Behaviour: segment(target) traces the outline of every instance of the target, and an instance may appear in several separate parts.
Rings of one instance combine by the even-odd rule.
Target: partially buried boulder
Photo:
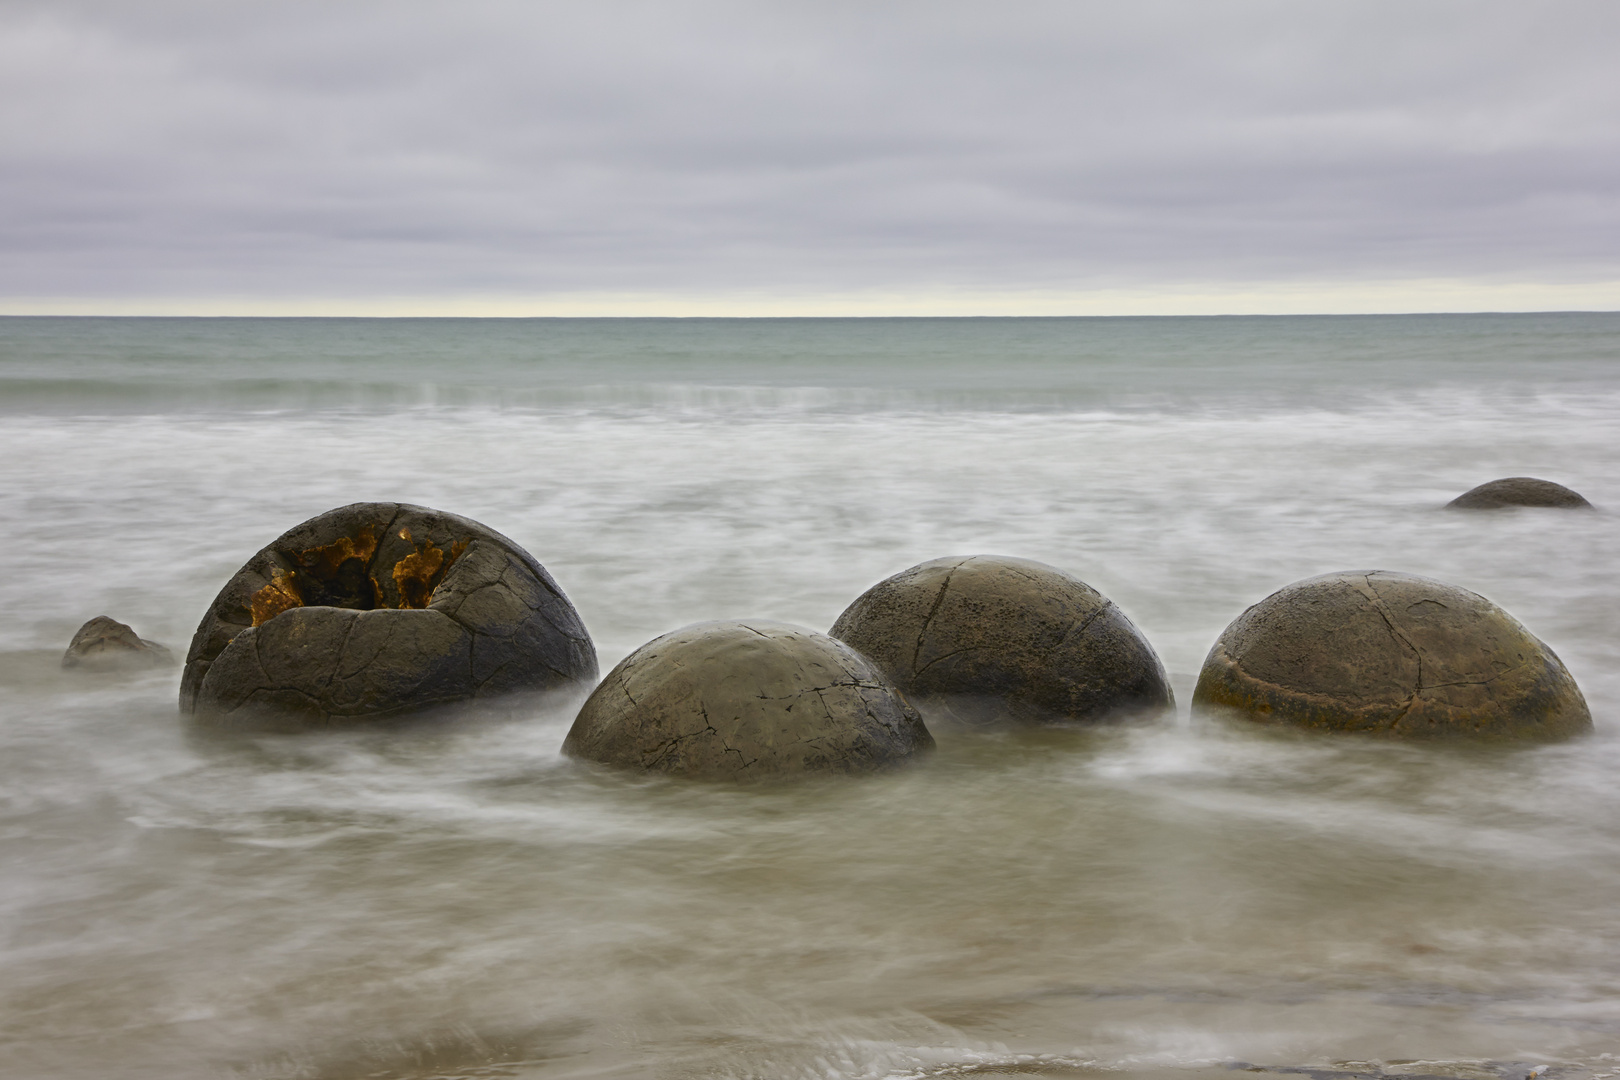
[[[1090,723],[1132,716],[1156,715],[1174,707],[1173,695],[1163,667],[1151,646],[1113,603],[1084,582],[1051,566],[1023,559],[982,555],[940,559],[920,564],[874,585],[845,609],[829,633],[868,657],[931,716],[946,715],[969,722]]]
[[[132,628],[107,616],[97,616],[84,624],[74,636],[62,659],[61,666],[99,672],[141,669],[169,665],[175,661],[168,648],[156,642],[140,638]]]
[[[1476,486],[1448,503],[1447,509],[1498,509],[1512,507],[1531,507],[1581,509],[1593,509],[1589,501],[1573,490],[1557,483],[1530,477],[1511,477],[1492,481]]]
[[[575,609],[545,569],[513,541],[469,519],[409,504],[357,503],[328,512],[294,527],[259,552],[228,581],[204,616],[191,644],[181,686],[180,707],[206,723],[292,725],[352,722],[510,692],[545,690],[590,682],[598,674],[594,646]]]
[[[704,622],[664,635],[634,651],[609,674],[585,702],[562,747],[570,755],[619,767],[704,779],[764,779],[811,773],[866,773],[899,765],[934,744],[919,715],[871,663],[842,643],[813,631],[776,622]]]
[[[1581,692],[1556,654],[1504,611],[1479,594],[1425,578],[1383,571],[1331,573],[1291,584],[1245,611],[1220,636],[1205,662],[1193,697],[1194,710],[1226,712],[1251,720],[1310,729],[1418,737],[1461,735],[1502,738],[1561,738],[1590,731],[1593,722]]]

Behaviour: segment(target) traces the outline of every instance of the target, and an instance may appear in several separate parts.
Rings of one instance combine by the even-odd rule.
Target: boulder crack
[[[911,665],[914,672],[917,668],[917,664],[928,632],[932,623],[942,606],[954,575],[966,562],[971,561],[971,557],[960,561],[949,570],[919,631]]]
[[[1386,625],[1393,639],[1411,650],[1416,660],[1418,668],[1416,683],[1413,693],[1424,687],[1422,654],[1413,642],[1397,627],[1381,597],[1371,583],[1370,575],[1362,575],[1366,590],[1375,610]]]
[[[1072,622],[1056,643],[1047,650],[1044,658],[1049,658],[1073,636],[1081,634],[1094,622],[1115,605],[1111,600],[1105,602],[1092,612],[1083,618]]]

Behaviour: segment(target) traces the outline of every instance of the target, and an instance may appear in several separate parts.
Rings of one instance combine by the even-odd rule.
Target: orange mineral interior
[[[416,543],[408,528],[401,528],[398,535],[414,547],[391,567],[373,567],[380,543],[375,529],[366,525],[353,536],[341,537],[333,543],[283,555],[296,566],[290,570],[277,567],[271,571],[271,581],[253,595],[250,602],[252,626],[259,627],[284,611],[302,606],[335,606],[363,610],[391,607],[418,609],[427,607],[448,570],[468,547],[468,539],[456,540],[447,551],[428,540]],[[389,604],[376,574],[388,572],[400,603]]]

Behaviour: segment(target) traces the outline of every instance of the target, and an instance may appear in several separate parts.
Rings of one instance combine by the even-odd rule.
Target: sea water
[[[0,1075],[32,1078],[689,1077],[819,1078],[1196,1073],[1242,1069],[1477,1077],[1605,1077],[1620,1063],[1620,314],[1336,318],[700,321],[0,320],[0,612]],[[746,789],[604,773],[559,756],[577,699],[516,703],[444,724],[223,740],[193,732],[176,710],[177,669],[113,677],[59,669],[59,655],[80,622],[107,613],[182,654],[206,605],[238,565],[287,526],[352,500],[406,500],[470,516],[515,539],[548,567],[582,613],[606,668],[655,635],[704,618],[767,617],[823,630],[869,584],[925,559],[983,552],[1037,559],[1078,575],[1116,601],[1161,654],[1182,707],[1173,721],[1109,730],[937,731],[938,753],[895,775]],[[1559,653],[1587,695],[1596,733],[1559,746],[1503,749],[1282,735],[1187,715],[1201,660],[1227,621],[1283,584],[1322,572],[1365,567],[1428,575],[1492,597]],[[1584,492],[1598,512],[1442,510],[1467,487],[1509,474],[1543,476]]]

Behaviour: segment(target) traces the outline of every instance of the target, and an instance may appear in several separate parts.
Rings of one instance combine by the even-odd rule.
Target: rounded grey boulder
[[[1554,482],[1528,477],[1513,477],[1495,480],[1476,486],[1448,503],[1447,509],[1497,509],[1511,507],[1531,507],[1591,509],[1591,504],[1577,492]]]
[[[98,616],[86,622],[75,634],[63,656],[60,666],[99,672],[122,671],[172,665],[174,659],[168,648],[156,642],[140,638],[132,628],[107,616]]]
[[[576,611],[545,569],[516,543],[470,519],[403,503],[355,503],[312,518],[285,533],[255,555],[229,580],[206,612],[191,643],[182,679],[180,709],[208,723],[294,725],[351,722],[511,692],[547,690],[595,680],[597,668],[594,646]]]
[[[1425,578],[1381,570],[1331,573],[1291,584],[1245,611],[1219,637],[1203,666],[1193,699],[1194,710],[1228,712],[1255,721],[1329,731],[1369,732],[1404,737],[1468,736],[1509,739],[1560,738],[1590,731],[1593,722],[1581,692],[1558,657],[1507,613],[1479,594]]]
[[[1111,601],[1080,580],[1051,566],[1023,559],[980,555],[939,559],[916,566],[873,585],[844,611],[829,632],[871,659],[899,688],[925,709],[977,724],[1007,718],[1026,723],[1084,723],[1161,713],[1174,707],[1173,695],[1164,668],[1150,645]]]
[[[566,754],[614,766],[702,779],[766,779],[806,773],[865,773],[898,766],[934,744],[919,715],[869,661],[845,645],[814,631],[780,623],[719,621],[695,624],[662,636],[637,649],[611,671],[584,704],[562,746]]]

